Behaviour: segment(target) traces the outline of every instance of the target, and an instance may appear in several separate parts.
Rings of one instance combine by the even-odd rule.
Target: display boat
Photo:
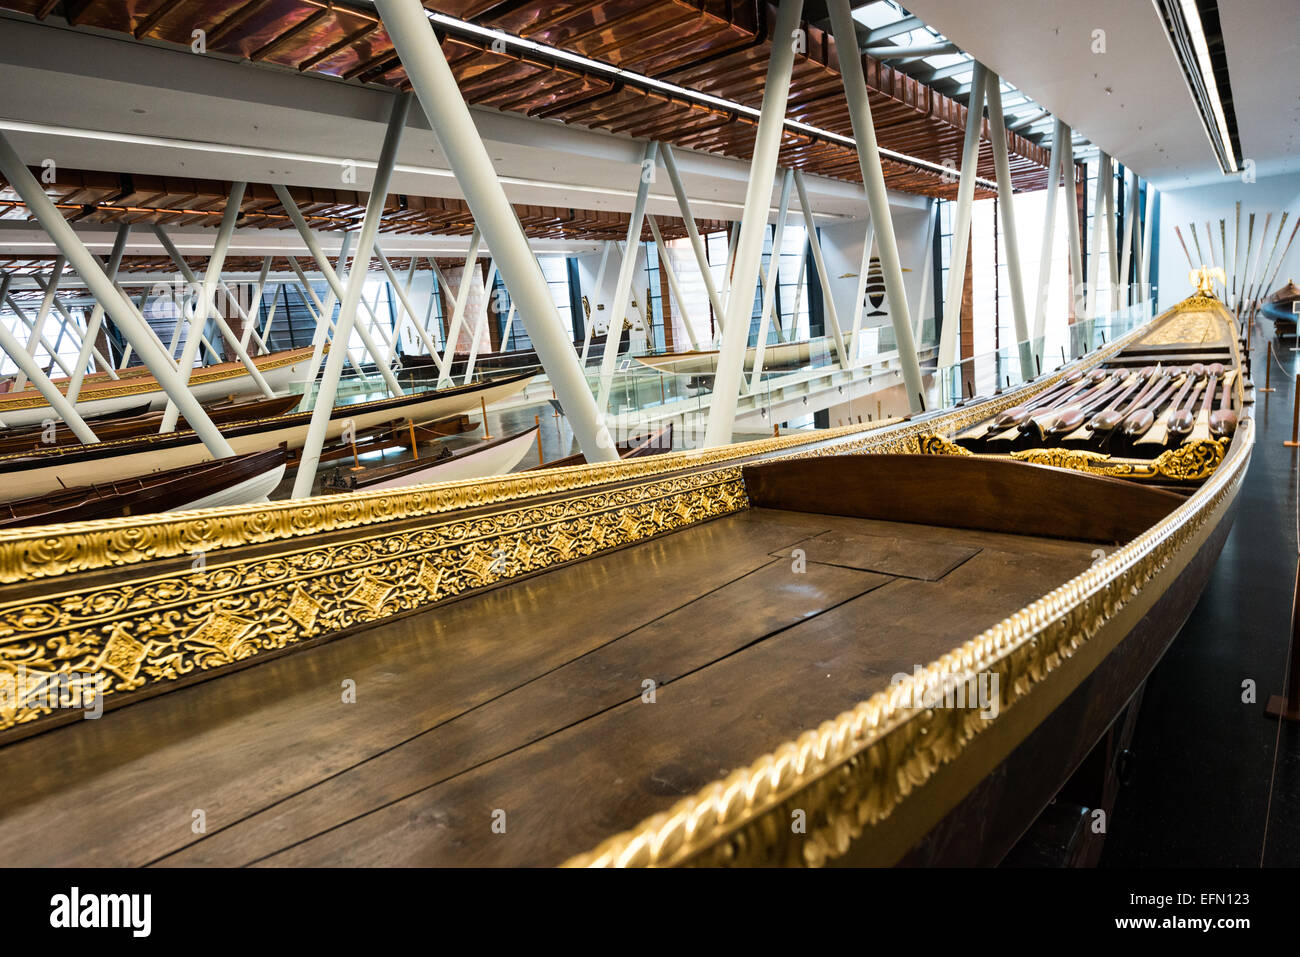
[[[0,533],[0,665],[25,693],[0,699],[5,788],[0,790],[0,856],[12,865],[328,865],[361,864],[593,865],[984,864],[999,862],[1116,722],[1192,611],[1228,533],[1254,441],[1253,400],[1228,312],[1210,295],[1197,295],[1081,360],[999,395],[944,412],[618,462],[313,500]],[[988,426],[1099,371],[1139,395],[1125,370],[1192,375],[1180,359],[1222,364],[1234,429],[1190,442],[1169,436],[1161,451],[1053,444],[1055,432],[1007,447]],[[52,682],[86,682],[102,674],[101,721],[49,703]],[[206,808],[206,834],[189,827],[193,807]]]
[[[77,487],[27,500],[0,504],[0,528],[91,521],[97,519],[251,503],[265,500],[283,479],[288,455],[286,448],[278,447],[266,451],[231,457],[129,479]]]
[[[423,483],[452,481],[460,479],[487,478],[503,474],[514,468],[535,443],[539,427],[535,426],[519,433],[479,441],[454,451],[441,442],[431,454],[427,452],[416,458],[398,463],[335,469],[322,480],[321,492],[336,493],[365,489],[388,490],[404,488]]]
[[[76,409],[85,417],[108,415],[147,403],[150,410],[163,410],[168,404],[167,396],[155,378],[144,369],[137,370],[116,380],[95,376],[87,377],[78,395]],[[256,391],[257,387],[249,371],[241,362],[236,361],[195,368],[188,379],[189,389],[200,401],[209,401],[234,394]],[[59,418],[42,394],[30,385],[23,390],[0,393],[0,423],[10,429],[38,427],[46,420]],[[311,347],[256,356],[251,360],[272,392],[283,392],[306,376],[313,352]],[[63,393],[67,391],[68,380],[60,380],[54,383]]]
[[[189,429],[168,433],[109,439],[90,445],[68,446],[50,445],[11,454],[0,454],[0,468],[6,479],[0,498],[23,498],[76,485],[130,478],[153,471],[200,464],[213,458],[196,433]],[[334,407],[326,431],[326,440],[338,439],[350,428],[353,434],[407,420],[431,421],[479,408],[521,393],[534,376],[533,372],[486,379],[471,385],[424,391]],[[313,412],[307,411],[217,425],[236,454],[247,454],[285,444],[291,451],[303,447]]]

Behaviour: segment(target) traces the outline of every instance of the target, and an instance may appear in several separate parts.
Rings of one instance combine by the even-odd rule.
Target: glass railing
[[[926,395],[926,410],[946,408],[960,401],[1016,387],[1044,373],[1053,371],[1110,343],[1153,318],[1157,309],[1156,300],[1149,300],[1112,312],[1078,321],[1048,337],[1032,339],[971,357],[937,371]]]
[[[765,347],[762,373],[754,380],[751,355],[743,372],[733,436],[736,441],[790,431],[816,429],[817,414],[829,427],[869,423],[909,412],[907,397],[901,386],[901,363],[894,344],[892,327],[885,325],[859,344],[860,352],[875,349],[846,371],[831,336],[795,343],[774,342]],[[1155,301],[1075,322],[1047,337],[1001,347],[938,370],[933,321],[924,322],[918,344],[926,411],[948,408],[960,401],[1013,388],[1104,346],[1153,317]],[[671,421],[674,449],[702,447],[715,384],[716,354],[675,359],[659,356],[620,356],[610,382],[605,417],[617,442],[653,433]],[[340,379],[337,403],[348,404],[387,397],[384,378],[370,365],[360,374],[350,365]],[[394,370],[404,390],[436,389],[438,370],[431,366]],[[543,373],[525,392],[502,406],[547,405],[552,393]],[[583,371],[592,396],[600,395],[600,364],[593,362]],[[501,369],[475,369],[471,382],[506,374]],[[891,375],[886,389],[873,377]],[[464,381],[463,373],[453,379],[457,386]],[[850,336],[845,335],[845,349],[851,349]]]

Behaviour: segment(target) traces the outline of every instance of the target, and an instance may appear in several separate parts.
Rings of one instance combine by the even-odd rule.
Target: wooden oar
[[[1104,387],[1083,401],[1071,403],[1059,412],[1046,426],[1039,425],[1044,437],[1048,435],[1064,435],[1079,428],[1087,418],[1098,410],[1118,392],[1123,389],[1129,377],[1117,377]]]
[[[1177,236],[1183,249],[1191,270],[1197,268],[1193,262],[1181,232],[1180,227],[1175,226],[1174,229]]]
[[[1169,435],[1176,439],[1189,434],[1192,430],[1195,422],[1194,411],[1201,388],[1200,376],[1197,376],[1189,395],[1186,405],[1180,407],[1168,415],[1166,425]],[[1209,384],[1213,389],[1214,381],[1214,376],[1210,375]]]
[[[1104,401],[1109,403],[1099,410],[1095,404],[1090,412],[1085,412],[1082,423],[1070,433],[1064,436],[1063,441],[1087,441],[1093,437],[1094,424],[1100,416],[1108,416],[1126,402],[1136,389],[1142,386],[1142,391],[1154,370],[1150,367],[1144,367],[1125,380],[1118,392],[1109,394]],[[1074,420],[1072,416],[1068,418],[1063,417],[1061,421],[1063,425]],[[1116,416],[1117,422],[1123,416]]]
[[[1186,382],[1186,375],[1172,378],[1141,406],[1128,413],[1123,424],[1123,432],[1130,438],[1136,438],[1144,435],[1155,423],[1156,413],[1167,399],[1181,384]]]
[[[1107,375],[1100,382],[1046,408],[1038,411],[1020,425],[1019,431],[1026,434],[1036,430],[1040,438],[1044,436],[1048,427],[1053,424],[1064,411],[1076,408],[1082,404],[1092,400],[1114,386],[1118,377]]]
[[[1223,438],[1233,435],[1237,424],[1237,415],[1231,408],[1231,388],[1235,375],[1235,370],[1224,377],[1222,388],[1222,396],[1219,409],[1211,414],[1209,420],[1209,428],[1212,435],[1219,438]]]
[[[1088,423],[1088,427],[1092,433],[1108,432],[1119,426],[1128,412],[1139,407],[1143,401],[1166,377],[1158,365],[1154,368],[1147,368],[1142,371],[1144,386],[1132,399],[1125,410],[1124,403],[1131,391],[1114,402],[1106,409],[1094,416]]]
[[[1209,380],[1200,411],[1196,417],[1195,423],[1188,440],[1193,442],[1210,439],[1209,421],[1218,382],[1224,373],[1225,369],[1221,363],[1213,363],[1207,367],[1209,374]]]
[[[1019,425],[1024,422],[1032,411],[1059,400],[1099,381],[1105,374],[1098,371],[1089,374],[1086,380],[1081,370],[1075,370],[1067,377],[1066,381],[1057,385],[1022,405],[1009,408],[998,414],[993,420],[992,428],[1001,429]]]
[[[1151,428],[1143,434],[1136,444],[1165,444],[1170,430],[1170,423],[1173,416],[1179,411],[1189,392],[1193,387],[1205,374],[1204,366],[1199,363],[1195,363],[1188,369],[1185,381],[1163,417]]]

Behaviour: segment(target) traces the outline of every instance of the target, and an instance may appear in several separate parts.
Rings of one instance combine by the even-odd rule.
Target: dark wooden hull
[[[0,529],[86,521],[165,512],[208,497],[286,465],[287,449],[280,447],[267,451],[217,460],[199,465],[153,473],[133,479],[73,488],[63,492],[0,505]]]
[[[249,421],[271,419],[287,413],[301,404],[302,395],[290,395],[244,402],[221,403],[204,406],[215,425],[226,426]],[[164,413],[152,413],[142,410],[135,415],[114,417],[91,421],[92,430],[101,441],[157,436]],[[52,442],[47,440],[48,433],[42,429],[8,430],[0,431],[0,455],[28,452],[50,446],[78,446],[82,443],[66,425],[59,425],[54,433]],[[188,431],[188,425],[183,416],[178,418],[177,431]]]
[[[672,451],[673,435],[673,426],[671,422],[653,433],[633,437],[629,441],[617,444],[620,459],[625,460],[666,453]],[[533,467],[528,471],[585,465],[587,461],[585,455],[579,453]]]

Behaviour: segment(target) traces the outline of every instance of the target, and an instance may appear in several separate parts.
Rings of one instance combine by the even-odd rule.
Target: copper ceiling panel
[[[761,103],[776,7],[754,0],[437,0],[426,7],[757,108]],[[209,51],[343,78],[406,88],[407,77],[381,24],[370,9],[311,0],[87,0],[57,4],[39,0],[0,0],[0,7],[37,16],[56,8],[76,23],[189,46],[193,28],[206,29]],[[746,159],[753,153],[754,117],[712,105],[668,99],[658,90],[619,81],[536,53],[495,53],[484,38],[457,35],[444,38],[444,47],[468,102],[639,137],[656,137],[680,146]],[[959,164],[966,110],[954,101],[870,57],[862,57],[879,145],[938,164]],[[788,116],[851,139],[834,42],[825,32],[804,24],[807,52],[796,59]],[[861,180],[854,148],[832,140],[787,132],[781,157],[812,173]],[[1011,133],[1008,137],[1014,183],[1019,189],[1043,186],[1048,152]],[[952,192],[938,171],[893,162],[885,170],[889,187],[935,195]],[[987,180],[994,176],[986,121],[978,171]]]

